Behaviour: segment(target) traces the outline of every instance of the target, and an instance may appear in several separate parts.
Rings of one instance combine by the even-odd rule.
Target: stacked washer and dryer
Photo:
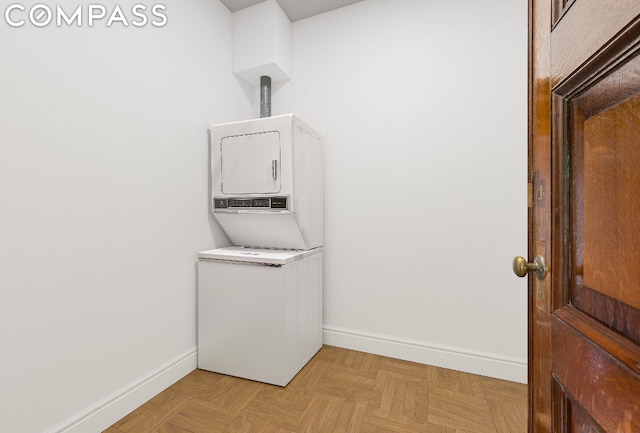
[[[295,116],[291,114],[210,127],[212,199],[212,212],[234,246],[200,252],[198,270],[198,367],[202,369],[282,386],[286,385],[322,346],[322,284],[323,196],[322,139],[319,134]]]

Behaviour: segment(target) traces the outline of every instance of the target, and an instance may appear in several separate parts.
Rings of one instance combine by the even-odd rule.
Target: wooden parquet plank
[[[294,433],[294,432],[272,424],[267,421],[260,418],[247,415],[240,415],[228,426],[225,433]]]
[[[161,393],[127,416],[114,425],[115,428],[125,433],[145,433],[152,432],[161,427],[170,418],[177,413],[192,400],[191,396],[169,389]]]
[[[506,402],[489,401],[490,410],[496,429],[496,433],[518,433],[522,432],[522,426],[527,424],[528,410],[527,405],[517,404],[513,404]]]
[[[453,428],[446,427],[433,424],[427,424],[425,433],[469,433],[462,430],[458,430]]]
[[[183,407],[180,411],[169,419],[167,423],[193,433],[225,433],[227,427],[239,414],[230,411],[205,401],[196,399],[192,399],[188,404]]]
[[[292,380],[287,386],[287,389],[293,390],[297,390],[300,392],[317,392],[322,384],[324,383],[327,372],[333,367],[333,363],[323,361],[322,359],[317,359],[314,357]],[[324,349],[319,352],[322,353]]]
[[[220,374],[208,372],[201,370],[195,370],[180,381],[173,385],[171,389],[175,391],[183,393],[204,401],[210,402],[233,411],[239,411],[245,407],[255,396],[258,392],[270,386],[262,383],[244,380]]]
[[[170,423],[165,423],[157,430],[153,433],[193,433],[192,431],[182,427],[176,426]]]
[[[374,379],[381,367],[382,357],[371,354],[348,350],[342,350],[339,354],[334,364],[336,366],[344,367],[346,369],[351,369],[356,371],[358,375],[368,377]]]
[[[369,401],[369,415],[374,418],[390,420],[399,424],[418,426],[424,425],[428,420],[428,385],[426,379],[399,373],[380,370],[377,379],[375,388]]]
[[[300,420],[294,429],[295,431],[314,432],[330,432],[335,431],[340,415],[344,412],[348,420],[349,413],[355,411],[355,403],[347,403],[344,399],[319,393],[315,393]]]
[[[125,433],[121,430],[120,430],[113,426],[112,426],[103,432],[104,433]]]
[[[482,385],[484,396],[489,400],[504,401],[508,401],[512,403],[519,403],[525,406],[527,405],[527,399],[522,397],[527,394],[527,386],[523,384],[515,383],[502,380],[484,377],[478,377]]]
[[[356,403],[354,411],[347,423],[343,422],[339,422],[334,433],[358,433],[362,431],[362,426],[365,419],[366,415],[367,406],[364,404]]]
[[[527,386],[445,369],[328,346],[324,347],[285,388],[199,370],[193,372],[112,426],[106,433],[362,433],[523,433],[527,427]]]
[[[326,372],[323,382],[318,386],[318,392],[342,398],[349,401],[353,401],[357,403],[368,403],[370,397],[375,385],[375,379],[371,377],[371,372],[366,371],[361,374],[357,369],[349,368],[335,366]]]
[[[384,371],[397,373],[412,377],[418,377],[429,381],[433,376],[437,372],[438,368],[423,364],[420,364],[408,361],[383,357],[379,368]]]
[[[444,389],[437,389],[429,392],[428,413],[428,421],[434,424],[477,433],[496,433],[495,427],[488,403],[484,397],[451,391]]]
[[[249,415],[263,419],[274,425],[284,429],[293,431],[312,399],[312,395],[303,395],[287,391],[274,386],[273,389],[264,390],[257,394],[256,396],[242,412]]]
[[[419,427],[403,425],[392,421],[374,418],[365,418],[362,428],[359,433],[425,433],[427,427],[423,425]]]
[[[433,379],[430,383],[432,389],[446,390],[475,396],[484,396],[484,391],[480,376],[470,374],[462,372],[440,368],[437,369]]]
[[[328,346],[324,345],[321,349],[313,358],[314,361],[322,361],[332,363],[330,364],[335,364],[345,349],[340,348],[333,346]]]

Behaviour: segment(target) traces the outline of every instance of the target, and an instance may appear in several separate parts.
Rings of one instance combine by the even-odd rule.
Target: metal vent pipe
[[[268,76],[260,76],[260,118],[271,117],[271,78]]]

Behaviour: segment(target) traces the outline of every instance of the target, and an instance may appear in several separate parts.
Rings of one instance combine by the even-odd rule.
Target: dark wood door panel
[[[628,26],[640,15],[640,3],[636,0],[619,0],[613,1],[591,0],[577,0],[567,4],[557,22],[551,34],[551,76],[552,86],[556,85],[577,71],[591,58],[595,51],[609,43],[614,43],[623,45],[627,43],[628,32],[623,30]]]
[[[556,431],[568,431],[587,432],[592,430],[588,428],[583,429],[569,430],[572,423],[576,427],[580,425],[589,425],[584,420],[591,419],[605,432],[631,433],[640,431],[640,375],[618,359],[583,333],[568,325],[561,317],[556,315],[552,322],[553,377],[568,400],[567,402],[557,401],[558,407],[564,407],[564,413],[556,413],[556,423],[560,422],[563,426],[557,426]],[[596,326],[590,331],[599,336],[600,331]],[[616,348],[620,353],[625,351],[621,348]],[[555,400],[559,398],[556,391]],[[578,423],[577,418],[584,421]]]
[[[638,221],[640,208],[640,147],[638,133],[640,129],[640,94],[629,98],[585,120],[582,133],[584,147],[583,172],[583,238],[582,281],[585,286],[635,308],[640,309],[640,232]]]
[[[583,286],[579,289],[575,290],[572,296],[572,305],[582,311],[606,325],[611,329],[618,332],[636,345],[640,344],[640,311],[621,302],[601,294]]]
[[[568,422],[568,433],[604,433],[600,427],[593,420],[588,413],[578,406],[574,406],[570,400],[568,402],[568,412],[569,417]]]
[[[617,332],[572,306],[566,306],[563,308],[555,311],[553,315],[553,320],[559,320],[580,334],[586,339],[606,351],[613,358],[614,358],[637,376],[640,375],[640,347],[632,341]],[[577,364],[574,368],[581,368],[583,364]]]
[[[584,409],[573,401],[570,396],[565,393],[561,384],[554,380],[553,383],[554,415],[554,422],[553,431],[565,433],[605,433],[602,429]]]
[[[590,74],[582,76],[582,81],[573,78],[557,89],[566,93],[556,97],[564,100],[564,104],[556,103],[557,111],[563,111],[555,125],[556,147],[562,162],[568,167],[557,183],[564,192],[562,200],[570,203],[569,213],[557,229],[566,231],[569,241],[561,244],[565,260],[559,265],[568,274],[558,285],[568,284],[569,291],[556,306],[568,302],[640,345],[640,217],[640,142],[638,132],[640,128],[640,42],[630,49],[627,45],[620,52],[602,51],[592,61],[600,67],[589,67]],[[638,35],[631,35],[632,39],[640,41],[640,27],[630,27],[638,29]]]
[[[571,6],[576,0],[552,0],[552,10],[553,28],[556,25],[564,14]]]

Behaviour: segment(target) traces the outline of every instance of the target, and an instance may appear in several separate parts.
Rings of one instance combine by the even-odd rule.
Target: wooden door
[[[550,265],[547,277],[541,281],[530,273],[529,294],[530,432],[586,432],[591,433],[640,432],[640,0],[530,0],[530,102],[529,121],[530,228],[529,259],[542,254]]]

